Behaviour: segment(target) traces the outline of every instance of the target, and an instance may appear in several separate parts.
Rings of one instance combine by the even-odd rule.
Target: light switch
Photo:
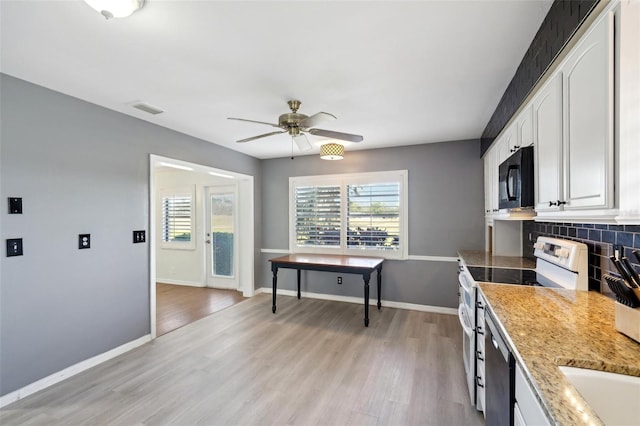
[[[7,257],[19,256],[23,256],[23,243],[22,238],[18,238],[14,239],[6,239],[6,249]]]
[[[133,231],[133,243],[144,243],[146,240],[146,234],[145,230],[136,230],[138,231]]]

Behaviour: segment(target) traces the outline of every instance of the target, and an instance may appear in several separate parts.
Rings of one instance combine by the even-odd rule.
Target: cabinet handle
[[[516,152],[520,147],[521,146],[514,145],[512,149],[510,149],[510,152]]]
[[[476,307],[479,309],[484,309],[484,307],[482,303],[483,302],[478,302],[480,301],[476,302]]]
[[[557,200],[557,205],[559,206],[567,204],[567,203],[568,202],[564,201]]]
[[[477,328],[476,326],[476,333],[480,335],[484,335],[484,332],[482,327],[478,326]]]
[[[484,358],[482,356],[482,352],[480,351],[476,351],[476,359],[480,361],[484,361]]]
[[[491,211],[496,212],[500,211],[498,210],[500,209],[494,209]]]
[[[481,388],[484,388],[484,385],[481,380],[481,377],[477,376],[476,375],[475,382],[476,380],[476,385]]]
[[[549,207],[556,206],[559,204],[557,202],[549,201]]]

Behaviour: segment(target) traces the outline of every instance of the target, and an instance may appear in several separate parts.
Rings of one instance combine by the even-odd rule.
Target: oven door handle
[[[468,278],[468,276],[466,270],[464,270],[460,272],[458,280],[460,284],[463,288],[465,292],[471,295],[473,294],[473,286],[469,283]]]
[[[473,335],[473,330],[466,315],[466,309],[464,305],[465,304],[460,304],[458,308],[458,312],[459,320],[464,332],[467,336],[472,337]]]

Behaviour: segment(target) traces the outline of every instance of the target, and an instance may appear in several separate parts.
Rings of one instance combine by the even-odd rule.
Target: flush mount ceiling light
[[[84,0],[88,5],[101,14],[107,19],[114,18],[123,18],[130,15],[144,5],[144,0]]]
[[[336,143],[329,143],[321,146],[320,151],[320,155],[321,159],[326,160],[342,160],[344,157],[344,146]]]

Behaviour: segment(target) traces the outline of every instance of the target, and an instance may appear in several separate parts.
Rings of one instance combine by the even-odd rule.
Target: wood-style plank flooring
[[[361,305],[320,300],[278,296],[278,312],[271,314],[271,295],[261,294],[163,336],[149,343],[0,410],[0,425],[73,425],[165,425],[347,425],[358,424],[381,425],[482,425],[484,417],[470,405],[464,377],[461,330],[456,316],[387,308],[370,310],[370,327],[363,327],[363,309]]]
[[[229,290],[156,283],[156,334],[159,336],[205,317],[213,313],[226,308],[246,299],[239,291]]]

